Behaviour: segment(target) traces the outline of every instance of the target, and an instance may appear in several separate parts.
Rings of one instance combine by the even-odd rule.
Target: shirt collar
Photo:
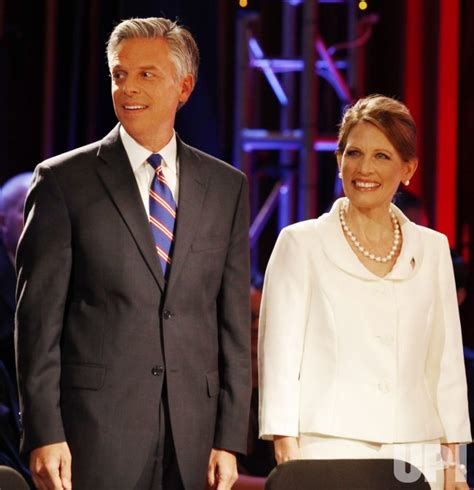
[[[150,150],[146,149],[130,136],[121,124],[119,130],[121,139],[134,172],[142,165],[143,165],[151,154]],[[176,173],[177,169],[177,144],[175,131],[173,129],[173,134],[170,140],[159,152],[163,160],[165,166]]]

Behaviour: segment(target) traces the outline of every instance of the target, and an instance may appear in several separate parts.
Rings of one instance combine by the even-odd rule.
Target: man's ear
[[[183,105],[188,100],[194,88],[195,82],[194,78],[191,74],[187,74],[181,81],[181,90],[179,98],[179,103],[180,101]]]

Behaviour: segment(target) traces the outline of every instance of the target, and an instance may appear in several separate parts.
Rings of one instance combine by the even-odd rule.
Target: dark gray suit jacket
[[[17,351],[24,432],[23,451],[67,439],[73,457],[73,487],[77,490],[130,490],[136,482],[148,456],[157,422],[162,388],[166,379],[174,442],[185,489],[203,489],[210,448],[215,447],[245,452],[250,394],[250,336],[248,218],[248,189],[245,175],[228,165],[178,141],[180,172],[176,236],[172,269],[166,289],[145,210],[117,127],[101,141],[48,160],[39,165],[26,204],[26,227],[17,253],[18,269]]]

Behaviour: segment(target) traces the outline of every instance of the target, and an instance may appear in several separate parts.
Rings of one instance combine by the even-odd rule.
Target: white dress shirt
[[[120,128],[120,136],[124,146],[134,173],[146,212],[149,214],[149,191],[154,174],[154,168],[146,161],[152,153],[134,140],[121,125]],[[178,205],[179,187],[179,164],[177,156],[177,147],[176,134],[173,130],[173,134],[169,142],[158,152],[162,158],[162,163],[163,173],[167,181],[173,195],[176,205]]]

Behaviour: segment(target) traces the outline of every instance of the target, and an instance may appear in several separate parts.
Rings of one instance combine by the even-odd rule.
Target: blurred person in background
[[[18,242],[23,229],[23,215],[24,205],[28,189],[32,179],[32,173],[27,172],[15,176],[8,180],[1,189],[0,198],[0,230],[1,234],[0,245],[0,357],[14,380],[16,379],[15,368],[14,341],[13,343],[14,329],[15,297],[16,277],[14,263]]]
[[[451,249],[451,254],[453,265],[456,285],[458,304],[460,309],[468,296],[469,275],[469,265],[464,259],[462,255],[458,253],[455,249]],[[471,423],[471,433],[474,426],[474,349],[465,343],[464,348],[464,356],[468,389],[469,412]],[[470,487],[474,487],[474,448],[472,444],[467,446],[467,481]],[[470,326],[462,324],[463,331]]]
[[[27,462],[19,455],[20,433],[20,425],[15,362],[14,341],[14,321],[16,276],[14,266],[17,245],[23,229],[23,215],[24,205],[28,189],[32,179],[32,173],[27,172],[11,177],[3,186],[0,191],[0,465],[10,466],[18,471],[31,483]]]

